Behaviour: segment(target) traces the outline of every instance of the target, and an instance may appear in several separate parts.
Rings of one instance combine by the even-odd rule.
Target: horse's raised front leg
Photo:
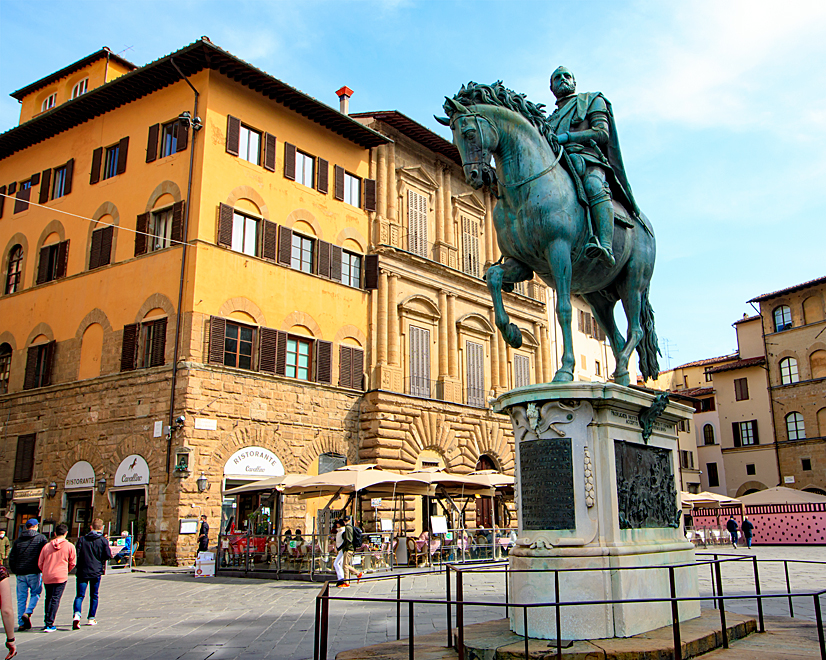
[[[495,264],[488,268],[485,274],[485,279],[490,292],[494,308],[496,325],[506,342],[513,348],[520,348],[522,344],[522,337],[521,332],[515,324],[509,322],[509,318],[504,308],[502,297],[503,284],[511,284],[531,279],[533,275],[532,269],[516,259],[507,256],[500,264]]]
[[[563,340],[563,349],[561,366],[554,376],[551,382],[573,382],[575,361],[573,348],[571,290],[571,246],[567,242],[557,241],[548,247],[548,260],[556,284],[555,288],[557,296],[556,307],[557,320],[561,328]]]

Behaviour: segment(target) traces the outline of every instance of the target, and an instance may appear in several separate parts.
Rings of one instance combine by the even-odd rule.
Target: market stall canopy
[[[287,474],[279,476],[272,477],[249,483],[224,491],[224,495],[230,495],[263,490],[270,490],[274,489],[282,491],[287,487],[292,485],[307,478],[307,475],[297,474]]]
[[[481,479],[475,478],[471,475],[462,475],[449,473],[440,468],[433,467],[410,472],[406,474],[431,484],[438,489],[442,488],[452,497],[473,497],[477,495],[492,497],[496,494],[494,487],[486,483]]]
[[[763,490],[743,496],[739,499],[745,505],[753,506],[758,505],[785,504],[826,503],[826,496],[806,491],[779,486]]]
[[[471,473],[467,476],[500,490],[507,489],[513,489],[515,484],[515,477],[493,470],[479,470]]]
[[[708,491],[704,491],[700,493],[694,494],[683,491],[680,494],[683,505],[691,504],[693,508],[718,508],[724,505],[728,506],[740,504],[740,500]]]
[[[435,489],[429,483],[416,477],[383,470],[372,464],[347,466],[316,476],[312,476],[283,489],[286,495],[297,495],[302,498],[333,496],[337,494],[364,493],[375,497],[399,495],[434,495]]]

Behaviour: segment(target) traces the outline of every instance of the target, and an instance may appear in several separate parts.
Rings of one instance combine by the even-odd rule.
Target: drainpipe
[[[767,389],[770,400],[770,409],[772,429],[774,438],[775,452],[778,474],[778,486],[783,486],[783,476],[781,468],[779,453],[779,448],[775,423],[774,399],[773,394],[769,371],[770,367],[766,339],[765,328],[761,311],[752,303],[750,303],[752,307],[760,317],[761,323],[761,331],[764,347],[764,357],[766,361],[765,366]]]
[[[180,353],[180,340],[182,319],[183,315],[182,308],[185,282],[186,262],[188,243],[188,229],[191,204],[191,195],[197,130],[195,122],[198,116],[198,109],[199,93],[186,77],[171,57],[170,62],[182,79],[192,90],[194,94],[194,104],[191,124],[192,132],[189,148],[190,152],[190,157],[183,229],[183,239],[178,301],[176,319],[176,323],[169,409],[166,457],[167,485],[171,477],[171,458],[172,440],[175,415],[175,393],[177,381],[178,364]]]

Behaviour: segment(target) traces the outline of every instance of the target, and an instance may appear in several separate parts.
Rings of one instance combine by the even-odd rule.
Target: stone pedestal
[[[506,392],[496,400],[495,409],[510,414],[515,436],[516,462],[516,499],[519,527],[518,540],[510,555],[510,568],[530,571],[511,574],[510,602],[546,602],[555,600],[554,569],[593,569],[559,574],[561,601],[580,601],[670,597],[669,565],[694,563],[694,549],[682,531],[677,474],[679,463],[676,423],[692,417],[692,409],[671,401],[657,418],[646,442],[638,419],[654,404],[654,394],[609,383],[577,383],[543,384]],[[561,612],[561,637],[570,640],[628,637],[670,624],[670,603],[565,606]],[[528,613],[529,637],[556,639],[555,608],[535,608]],[[693,566],[675,569],[676,596],[698,596],[697,568]],[[701,616],[699,601],[679,604],[681,621]],[[523,635],[523,610],[511,610],[511,631]],[[654,567],[643,570],[611,570],[607,569]]]

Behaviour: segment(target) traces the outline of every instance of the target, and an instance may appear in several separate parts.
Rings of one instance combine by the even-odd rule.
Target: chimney
[[[339,97],[340,103],[340,111],[342,114],[349,115],[349,100],[353,93],[355,92],[346,86],[342,86],[336,93]]]

